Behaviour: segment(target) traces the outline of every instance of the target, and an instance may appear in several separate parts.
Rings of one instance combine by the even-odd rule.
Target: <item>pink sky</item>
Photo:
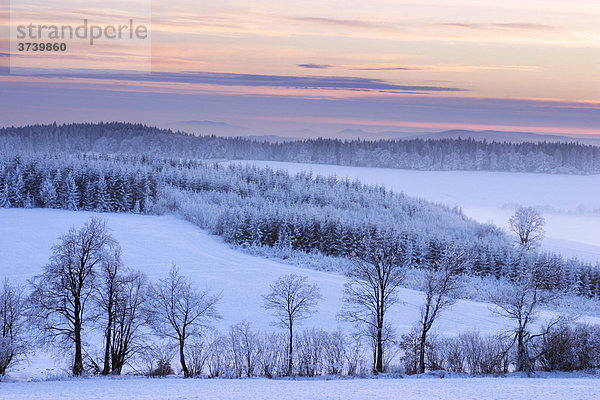
[[[325,132],[340,128],[359,126],[366,130],[397,129],[438,130],[455,128],[514,130],[554,133],[600,134],[600,3],[596,0],[507,0],[500,2],[465,0],[387,0],[253,1],[223,0],[152,2],[137,0],[115,1],[23,0],[13,2],[12,25],[29,22],[70,23],[86,18],[98,24],[117,23],[125,18],[151,18],[151,53],[138,43],[108,43],[91,49],[81,44],[73,44],[68,53],[44,55],[37,64],[9,49],[6,19],[3,25],[3,64],[8,66],[9,51],[12,67],[27,66],[53,70],[54,76],[5,74],[0,77],[0,116],[5,124],[92,120],[130,120],[162,125],[181,120],[205,120],[222,121],[267,131],[308,127]],[[115,71],[141,70],[150,61],[153,79],[113,77]],[[72,68],[89,69],[83,77],[73,73]],[[181,72],[200,73],[192,79]]]

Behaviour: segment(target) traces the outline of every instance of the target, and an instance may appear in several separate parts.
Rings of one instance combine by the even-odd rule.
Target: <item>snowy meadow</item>
[[[243,320],[251,321],[253,328],[260,330],[272,330],[273,317],[261,305],[261,294],[267,293],[270,282],[279,276],[293,273],[306,276],[320,287],[323,296],[315,313],[303,323],[302,328],[321,328],[333,332],[341,324],[336,316],[342,306],[342,292],[345,279],[342,274],[317,271],[246,254],[233,249],[217,237],[210,235],[187,222],[173,216],[154,216],[123,214],[106,214],[53,210],[0,209],[0,219],[6,222],[0,229],[0,241],[5,249],[3,265],[11,266],[2,274],[15,282],[23,283],[42,271],[57,237],[72,226],[81,226],[92,216],[100,216],[106,219],[114,237],[121,243],[124,265],[143,271],[153,280],[165,277],[173,263],[200,288],[210,288],[222,295],[218,307],[224,319],[215,322],[216,328],[225,331],[232,325]],[[442,314],[436,330],[448,336],[456,336],[460,333],[475,330],[483,334],[496,334],[510,330],[510,323],[494,314],[492,304],[460,299],[447,314]],[[400,289],[399,295],[402,301],[390,310],[390,319],[400,332],[410,331],[419,314],[424,295],[416,290]],[[60,374],[68,360],[50,358],[43,353],[15,367],[12,376],[23,378],[31,377],[42,378],[50,371]],[[600,318],[589,316],[588,321],[600,324]]]
[[[547,377],[536,379],[529,379],[521,377],[489,378],[405,379],[300,380],[277,380],[255,379],[229,380],[194,380],[172,379],[151,380],[142,378],[118,379],[105,378],[21,383],[4,383],[2,389],[2,398],[8,400],[21,400],[35,393],[35,399],[44,400],[62,399],[67,400],[92,399],[115,400],[125,398],[151,400],[201,400],[276,399],[304,400],[309,399],[338,400],[380,400],[401,398],[408,400],[437,399],[458,400],[467,399],[506,400],[559,400],[564,399],[593,400],[600,397],[600,383],[596,377],[574,377]]]
[[[0,291],[0,312],[5,332],[0,343],[0,367],[5,375],[0,394],[14,399],[33,389],[41,399],[59,397],[112,398],[127,390],[139,398],[212,398],[236,398],[248,390],[263,398],[392,398],[402,391],[409,398],[429,398],[442,391],[446,398],[596,398],[596,372],[600,367],[600,275],[599,188],[597,175],[558,175],[487,171],[425,171],[257,161],[220,161],[110,153],[13,151],[0,156],[0,275],[7,279]],[[459,141],[454,145],[472,150],[475,144]],[[223,142],[234,149],[242,143],[237,139]],[[246,378],[183,380],[175,378]],[[140,376],[169,378],[142,381]]]

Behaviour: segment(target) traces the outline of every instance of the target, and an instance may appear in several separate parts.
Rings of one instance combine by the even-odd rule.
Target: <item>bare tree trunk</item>
[[[421,334],[419,340],[419,353],[418,368],[417,373],[425,373],[425,353],[427,336],[428,330],[428,326],[430,318],[431,300],[431,294],[427,292],[427,298],[421,322],[420,321],[421,329]]]
[[[529,360],[528,353],[525,343],[525,335],[523,329],[519,329],[517,333],[517,371],[523,372],[527,372],[527,373],[531,372],[531,368]]]
[[[246,373],[247,377],[250,377],[253,373],[253,367],[251,357],[250,347],[247,336],[246,336],[245,340],[246,348],[246,366],[247,368]]]
[[[179,343],[180,363],[184,374],[184,378],[189,378],[190,376],[189,370],[187,366],[185,361],[184,348],[184,340],[180,339]]]
[[[420,373],[424,373],[425,371],[425,357],[426,343],[427,331],[425,326],[424,325],[421,334],[419,345],[419,361],[418,372]]]
[[[383,316],[378,316],[377,337],[377,352],[375,369],[375,373],[383,373]]]
[[[115,344],[111,344],[111,373],[115,375],[120,375],[127,356],[127,349],[128,343],[123,343],[117,346]],[[113,340],[116,338],[116,334],[113,334]]]
[[[288,364],[288,370],[287,374],[292,376],[293,368],[293,323],[291,319],[290,318],[289,329],[289,343]]]
[[[73,369],[73,375],[78,376],[82,375],[83,371],[82,341],[81,335],[82,325],[78,314],[80,300],[75,298],[75,308],[77,311],[75,316],[74,327],[75,354],[74,358]]]
[[[112,374],[119,375],[122,373],[122,369],[123,365],[119,363],[113,363],[112,371]]]
[[[113,260],[106,260],[108,261],[104,267],[104,270],[106,282],[106,288],[100,290],[107,290],[103,295],[107,297],[105,301],[107,322],[105,333],[106,342],[105,346],[104,363],[102,373],[102,375],[108,375],[111,370],[112,335],[113,325],[115,318],[114,312],[116,300],[115,297],[118,290],[119,268],[120,270],[120,250],[118,247],[115,252]]]
[[[0,364],[0,376],[5,376],[6,372],[6,370],[10,364],[14,356],[15,355],[11,354],[4,360],[2,360],[3,362],[4,363]]]
[[[108,312],[108,321],[105,335],[106,337],[104,360],[102,375],[108,375],[111,370],[111,344],[112,322],[112,305],[109,305]]]

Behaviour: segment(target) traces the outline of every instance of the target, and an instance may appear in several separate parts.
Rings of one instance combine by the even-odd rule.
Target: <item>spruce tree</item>
[[[96,184],[96,197],[95,208],[97,211],[104,212],[111,211],[110,203],[106,181],[104,176],[100,176]]]
[[[10,195],[8,182],[5,182],[3,186],[0,189],[0,207],[4,208],[8,208],[11,207]]]
[[[10,193],[9,191],[11,205],[14,207],[23,207],[24,205],[26,195],[25,190],[25,186],[22,174],[18,168],[13,172],[12,182],[10,186]]]
[[[67,210],[77,210],[79,207],[79,191],[72,172],[69,173],[65,180],[65,192],[66,194],[64,206]]]
[[[54,181],[47,176],[43,180],[41,186],[39,195],[43,207],[49,208],[53,208],[57,207],[57,199],[58,201],[56,186],[55,188]]]
[[[96,198],[96,192],[94,183],[89,178],[85,185],[82,202],[82,207],[86,210],[92,210],[95,208]]]

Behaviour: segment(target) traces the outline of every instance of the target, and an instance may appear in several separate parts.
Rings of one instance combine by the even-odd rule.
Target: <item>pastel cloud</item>
[[[127,120],[161,125],[170,121],[190,119],[204,119],[248,126],[263,132],[274,132],[307,127],[327,134],[346,127],[360,127],[366,129],[439,130],[452,128],[469,129],[514,130],[555,133],[600,134],[599,124],[600,102],[543,101],[534,99],[506,99],[455,97],[439,94],[420,94],[371,97],[341,98],[299,96],[293,93],[279,93],[269,92],[262,94],[235,93],[237,86],[208,87],[192,93],[185,90],[189,83],[183,83],[180,89],[165,90],[163,82],[148,82],[155,85],[140,89],[130,80],[98,79],[99,75],[94,79],[61,77],[49,83],[50,78],[21,76],[0,79],[0,88],[5,95],[0,100],[3,124],[20,124],[27,122]]]
[[[21,75],[41,77],[79,78],[130,81],[163,82],[201,84],[224,86],[274,87],[310,89],[326,89],[367,91],[440,92],[457,92],[467,90],[459,87],[428,85],[406,85],[391,83],[381,79],[353,77],[309,76],[264,75],[252,74],[222,73],[195,71],[171,72],[156,72],[149,74],[138,74],[121,71],[104,70],[100,71],[92,70],[64,70],[23,70]],[[13,75],[18,75],[18,69],[13,69]]]
[[[298,67],[309,69],[327,69],[332,67],[331,65],[325,64],[305,63],[301,64],[297,64]]]
[[[44,71],[0,77],[0,90],[8,89],[0,115],[2,121],[35,119],[39,114],[31,110],[51,110],[34,91],[49,95],[57,105],[44,118],[76,119],[85,114],[104,119],[134,119],[150,123],[164,112],[174,119],[194,119],[201,109],[208,119],[255,123],[264,128],[276,124],[352,125],[433,128],[468,126],[512,127],[588,133],[600,126],[599,108],[600,28],[597,19],[600,3],[587,0],[507,0],[497,3],[474,0],[372,0],[367,4],[351,0],[342,8],[339,2],[323,0],[290,1],[256,0],[250,3],[242,0],[175,0],[165,3],[154,2],[152,20],[153,74],[130,74],[123,70],[135,68],[134,48],[109,48],[95,56],[81,52],[45,57],[59,73]],[[98,6],[88,10],[77,0],[35,0],[49,7],[23,7],[23,17],[60,22],[87,17],[108,23],[122,19],[127,14],[115,8]],[[101,71],[70,71],[64,67],[80,61]],[[0,61],[6,63],[8,46],[1,47]],[[120,96],[119,108],[110,103]],[[12,55],[16,61],[23,55]]]
[[[561,29],[555,26],[541,24],[517,22],[488,23],[483,23],[448,22],[436,24],[438,26],[447,27],[462,28],[480,30],[487,30],[510,29],[520,31],[556,31]]]

